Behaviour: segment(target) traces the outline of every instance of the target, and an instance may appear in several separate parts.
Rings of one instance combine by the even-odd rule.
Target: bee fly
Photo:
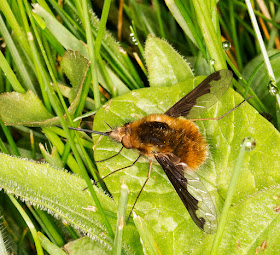
[[[141,156],[146,156],[150,159],[148,174],[147,178],[142,187],[134,203],[133,208],[150,176],[152,165],[152,160],[155,158],[163,169],[195,223],[198,227],[207,233],[215,233],[217,226],[217,218],[214,204],[209,193],[198,177],[195,172],[205,161],[207,157],[207,145],[206,141],[196,125],[192,122],[199,120],[219,120],[231,112],[249,98],[246,99],[219,118],[195,119],[197,117],[221,98],[227,90],[232,80],[232,72],[228,70],[220,70],[210,75],[195,88],[175,104],[163,114],[156,114],[148,115],[139,120],[128,123],[123,126],[115,128],[108,132],[103,132],[71,128],[76,130],[88,132],[111,137],[114,141],[122,143],[122,147],[120,151],[112,157],[102,160],[104,161],[119,155],[123,148],[130,149],[137,149],[140,153],[138,157],[131,165],[118,169],[103,177],[102,179],[118,171],[135,165]],[[181,116],[185,117],[188,119],[177,118]]]

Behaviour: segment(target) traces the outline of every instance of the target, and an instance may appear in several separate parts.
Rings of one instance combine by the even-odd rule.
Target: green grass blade
[[[60,247],[64,245],[65,243],[61,233],[59,233],[59,232],[53,221],[48,215],[48,213],[36,208],[35,211],[30,204],[28,207],[35,217],[36,214],[38,221],[39,223],[40,221],[40,225],[43,226],[43,230],[46,231],[46,232],[53,242]]]
[[[160,34],[162,38],[165,38],[166,37],[163,25],[163,21],[161,17],[161,6],[159,2],[159,0],[154,0],[156,10],[157,18],[160,29]]]
[[[9,127],[5,126],[2,120],[0,118],[0,124],[5,135],[8,141],[8,142],[12,149],[13,154],[19,156],[20,154],[17,146],[9,129]]]
[[[0,67],[4,73],[5,73],[7,78],[12,86],[14,90],[20,93],[24,93],[25,91],[23,87],[22,87],[13,71],[10,66],[2,52],[0,52]]]
[[[35,245],[37,252],[38,255],[44,255],[44,253],[39,239],[38,238],[36,229],[32,221],[28,216],[26,213],[15,198],[11,195],[8,195],[10,199],[21,215],[22,217],[25,221],[28,227],[29,228],[35,243]]]
[[[27,40],[25,35],[23,34],[22,29],[18,23],[9,5],[6,0],[2,0],[1,2],[0,0],[0,8],[7,20],[12,29],[16,35],[17,39],[18,39],[28,55],[30,56],[31,55],[31,51]]]
[[[41,241],[42,247],[51,255],[67,255],[67,253],[54,244],[50,241],[49,240],[45,235],[40,232],[38,232],[38,236],[40,241]]]
[[[238,39],[237,33],[235,17],[234,3],[231,1],[227,4],[229,4],[229,16],[231,29],[230,30],[233,42],[233,44],[235,48],[235,53],[239,69],[242,70],[243,65],[240,50],[239,37]]]
[[[5,25],[4,20],[3,21],[1,14],[0,16],[0,32],[4,39],[7,45],[12,56],[14,62],[24,82],[26,89],[32,90],[33,92],[37,94],[37,93],[34,86],[26,66],[23,59],[21,58],[19,53],[7,28]]]
[[[86,31],[87,45],[89,60],[91,63],[91,69],[90,67],[93,85],[93,88],[95,104],[96,109],[99,109],[101,105],[100,103],[99,88],[97,73],[97,55],[93,47],[93,41],[90,23],[87,4],[88,6],[87,0],[82,0],[84,19],[85,29]]]
[[[127,205],[128,197],[128,187],[123,183],[121,186],[119,201],[118,208],[118,217],[116,226],[116,228],[117,226],[115,235],[113,251],[113,255],[121,255],[122,247],[123,227],[124,229],[125,223],[125,218]]]
[[[199,1],[193,0],[192,2],[194,6],[196,13],[197,20],[203,35],[205,43],[207,47],[210,57],[214,62],[213,67],[214,65],[215,70],[226,69],[227,67],[224,57],[224,54],[222,46],[221,37],[218,37],[217,33],[216,32],[210,15],[208,6],[207,1]]]

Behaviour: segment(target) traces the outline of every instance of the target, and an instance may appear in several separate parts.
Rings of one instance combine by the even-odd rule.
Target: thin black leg
[[[149,166],[148,174],[146,179],[143,185],[142,186],[142,187],[136,198],[136,199],[133,205],[129,215],[127,219],[126,224],[128,224],[128,222],[131,216],[133,210],[140,196],[140,195],[144,188],[148,180],[149,180],[152,167],[152,161],[150,161]]]
[[[120,154],[122,150],[124,147],[123,145],[119,152],[112,156],[102,160],[96,161],[94,162],[103,162],[108,160]]]
[[[102,180],[115,173],[122,170],[130,167],[134,165],[135,165],[142,155],[140,154],[137,158],[131,165],[115,170],[107,175],[94,182],[93,185],[95,185]],[[89,187],[87,187],[82,190],[84,191]]]

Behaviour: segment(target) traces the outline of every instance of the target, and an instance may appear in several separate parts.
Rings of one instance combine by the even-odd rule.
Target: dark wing
[[[165,114],[176,118],[180,116],[186,117],[190,119],[193,118],[197,118],[201,114],[207,109],[217,102],[226,92],[231,82],[233,75],[231,71],[225,69],[213,73],[204,80],[195,88],[179,101],[170,108]]]
[[[185,163],[180,162],[180,159],[173,154],[157,154],[155,157],[163,169],[172,184],[196,225],[206,233],[212,233],[216,232],[217,224],[217,219],[215,207],[213,202],[209,193],[198,177],[194,171],[188,171]]]

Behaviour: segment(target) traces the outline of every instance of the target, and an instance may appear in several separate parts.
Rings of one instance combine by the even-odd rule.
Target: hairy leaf
[[[165,41],[155,37],[149,36],[146,42],[145,49],[145,57],[148,70],[149,74],[149,78],[150,86],[170,86],[194,76],[190,67],[184,59]]]
[[[88,191],[82,191],[86,186],[85,181],[77,176],[70,174],[65,171],[54,168],[47,164],[43,164],[9,156],[4,154],[0,154],[0,187],[6,191],[20,197],[20,198],[33,204],[53,215],[64,220],[78,228],[82,231],[88,234],[99,243],[106,243],[107,249],[112,249],[113,245],[113,241],[106,232],[101,215],[95,210],[96,208],[91,196]],[[117,208],[114,201],[97,188],[94,189],[100,201],[102,201],[102,206],[109,221],[114,228],[116,222],[116,214]],[[125,242],[123,248],[129,255],[128,248],[137,251],[140,247],[138,233],[132,225],[127,225],[125,236],[126,244]],[[93,210],[87,209],[91,206]]]

